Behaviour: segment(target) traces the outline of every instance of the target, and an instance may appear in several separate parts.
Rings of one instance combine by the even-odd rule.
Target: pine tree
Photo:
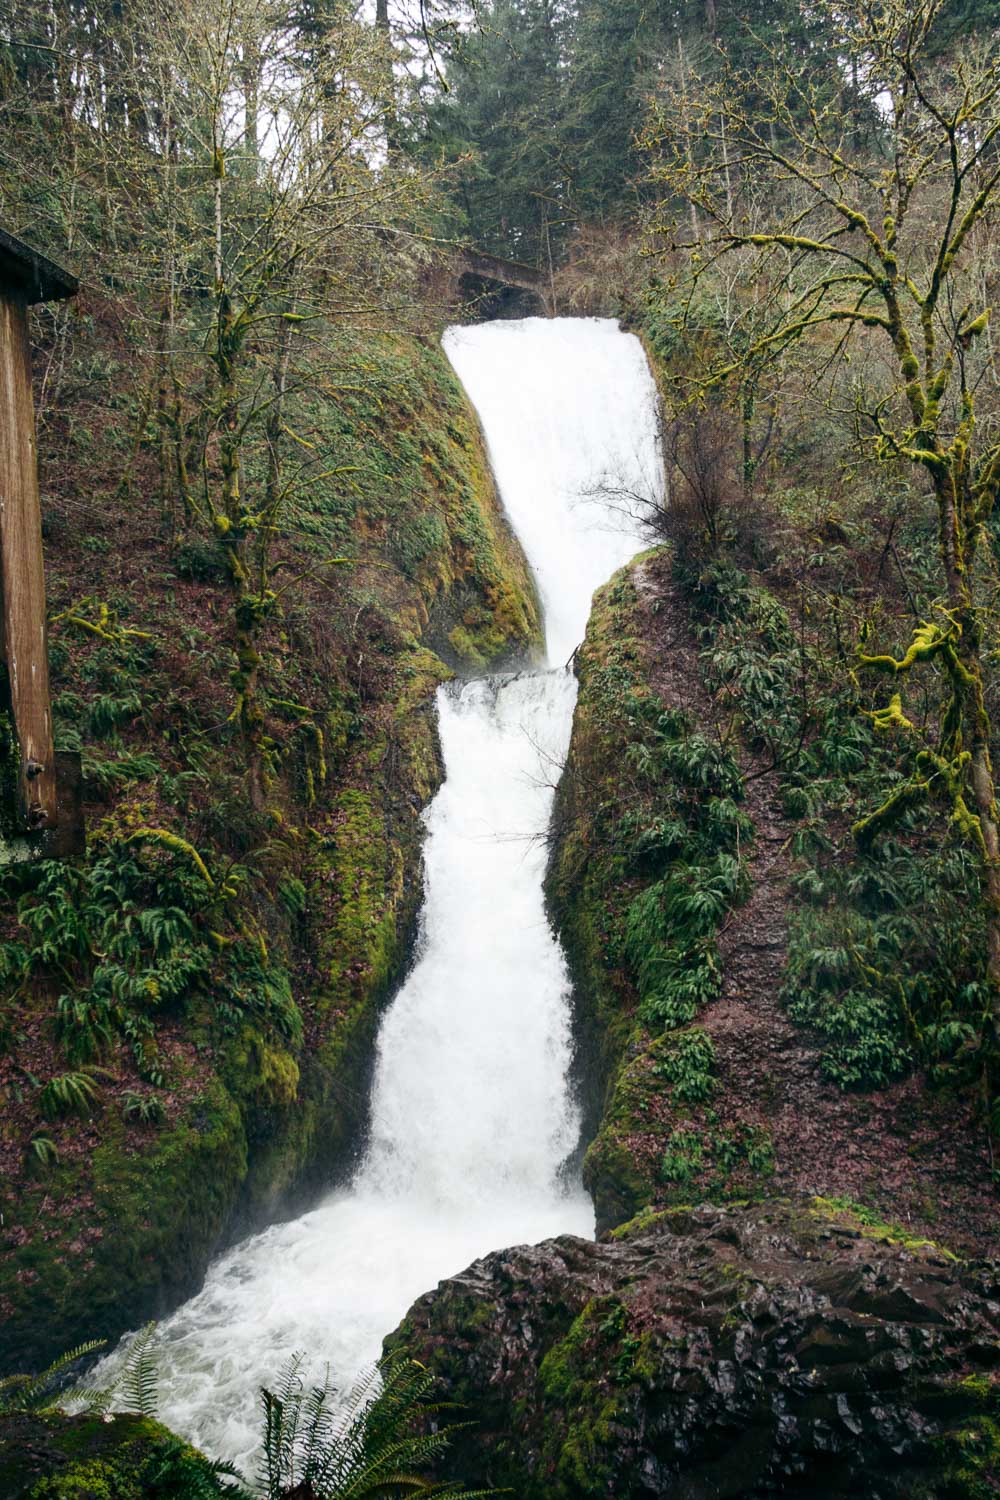
[[[535,263],[545,256],[548,242],[564,230],[569,206],[563,114],[562,39],[565,17],[554,0],[497,0],[479,11],[479,28],[456,46],[448,62],[449,92],[432,110],[423,152],[459,164],[454,192],[459,228],[478,244],[494,252]]]

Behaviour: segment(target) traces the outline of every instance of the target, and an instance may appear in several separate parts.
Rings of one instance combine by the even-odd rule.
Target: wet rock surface
[[[894,1242],[807,1203],[678,1209],[644,1217],[597,1244],[569,1237],[489,1255],[420,1300],[388,1345],[405,1348],[440,1372],[472,1421],[453,1446],[448,1469],[468,1482],[506,1485],[521,1499],[600,1496],[702,1500],[804,1493],[826,1497],[985,1496],[1000,1492],[996,1455],[1000,1350],[1000,1265],[961,1262],[932,1244]]]
[[[133,1414],[68,1416],[60,1412],[0,1412],[0,1495],[5,1500],[223,1500],[225,1489],[207,1459],[154,1420]]]

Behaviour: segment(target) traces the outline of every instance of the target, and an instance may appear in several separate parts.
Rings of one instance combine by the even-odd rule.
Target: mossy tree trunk
[[[243,427],[238,379],[238,362],[244,346],[246,321],[235,313],[228,290],[219,285],[214,359],[218,375],[221,507],[214,516],[215,529],[226,555],[228,580],[233,594],[234,646],[238,662],[231,678],[237,697],[232,717],[239,726],[246,756],[250,802],[257,812],[264,809],[267,782],[265,721],[260,688],[261,658],[259,649],[261,632],[272,609],[274,597],[263,584],[259,590],[254,585],[254,568],[250,553],[257,520],[243,500],[241,478],[241,455]]]

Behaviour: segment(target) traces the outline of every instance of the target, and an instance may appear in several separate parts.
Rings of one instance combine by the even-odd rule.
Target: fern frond
[[[219,1460],[209,1460],[208,1465],[208,1472],[213,1478],[225,1481],[233,1481],[223,1485],[222,1494],[229,1500],[255,1500],[245,1477],[234,1464]]]
[[[151,1354],[151,1347],[157,1324],[150,1322],[136,1334],[129,1349],[118,1387],[129,1404],[125,1409],[146,1418],[155,1416],[158,1396],[157,1372]]]
[[[18,1410],[18,1405],[14,1393],[20,1391],[31,1382],[32,1377],[24,1374],[16,1374],[0,1379],[0,1412]]]
[[[384,1474],[377,1482],[378,1488],[389,1487],[407,1494],[413,1493],[427,1495],[432,1495],[437,1487],[432,1481],[423,1476],[402,1472]]]
[[[304,1450],[301,1477],[302,1482],[311,1482],[322,1467],[334,1430],[334,1420],[329,1405],[330,1388],[328,1376],[323,1386],[313,1388],[306,1398],[302,1409]]]
[[[452,1497],[461,1497],[461,1500],[495,1500],[498,1496],[514,1494],[513,1490],[505,1489],[483,1489],[472,1491],[464,1489],[460,1482],[449,1482],[434,1487],[427,1493],[435,1500],[452,1500]]]
[[[514,1492],[506,1489],[486,1489],[471,1491],[465,1489],[459,1481],[445,1481],[441,1482],[424,1482],[418,1492],[429,1500],[450,1500],[454,1497],[461,1500],[494,1500],[498,1496],[511,1494]],[[400,1476],[400,1482],[404,1484],[408,1476]]]
[[[7,1377],[0,1382],[0,1411],[36,1411],[44,1409],[46,1399],[68,1369],[78,1361],[104,1348],[106,1340],[92,1340],[81,1344],[61,1355],[42,1372],[35,1376],[18,1374]]]
[[[335,1409],[329,1379],[306,1390],[301,1374],[302,1355],[295,1355],[284,1368],[274,1391],[261,1389],[264,1428],[258,1487],[271,1500],[301,1491],[322,1500],[403,1500],[412,1496],[433,1496],[437,1500],[482,1500],[498,1491],[465,1492],[457,1482],[435,1480],[428,1472],[459,1428],[455,1424],[432,1431],[423,1430],[415,1420],[445,1407],[432,1399],[436,1378],[420,1363],[407,1358],[386,1360],[362,1373],[338,1413]]]
[[[262,1490],[271,1500],[280,1495],[283,1478],[280,1461],[280,1452],[284,1409],[281,1400],[273,1393],[262,1387],[260,1394],[263,1414],[263,1436],[259,1472],[259,1483]]]
[[[76,1384],[73,1389],[69,1409],[71,1414],[81,1413],[103,1418],[110,1410],[117,1391],[117,1382],[107,1386],[98,1386],[88,1382]]]
[[[369,1404],[379,1386],[384,1381],[378,1364],[374,1364],[360,1374],[352,1388],[337,1426],[338,1433],[344,1432],[352,1423],[360,1410]]]

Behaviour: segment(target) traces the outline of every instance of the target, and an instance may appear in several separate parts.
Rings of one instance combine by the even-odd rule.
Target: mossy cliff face
[[[627,728],[630,700],[649,697],[647,650],[637,630],[634,584],[626,568],[595,594],[585,640],[575,656],[579,689],[569,755],[557,789],[553,825],[556,840],[547,882],[547,894],[559,931],[570,955],[576,983],[577,1023],[593,1121],[593,1094],[606,1084],[628,1038],[629,1018],[621,999],[627,986],[620,948],[613,940],[622,928],[622,914],[612,902],[612,891],[624,877],[621,858],[606,836],[615,819],[618,802],[617,779],[629,750],[621,732]]]
[[[748,894],[744,857],[753,844],[753,825],[745,810],[743,774],[731,751],[712,733],[711,717],[683,622],[661,614],[663,575],[670,562],[663,550],[638,558],[599,591],[577,665],[580,688],[568,761],[557,794],[547,896],[576,980],[578,1052],[587,1106],[584,1181],[594,1197],[599,1231],[623,1222],[651,1203],[688,1200],[696,1179],[700,1196],[739,1197],[762,1189],[772,1163],[765,1131],[731,1127],[714,1109],[716,1090],[714,1043],[697,1024],[701,1011],[720,992],[719,930]]]
[[[819,1206],[768,1206],[679,1208],[645,1216],[598,1245],[570,1237],[490,1255],[419,1300],[389,1343],[430,1364],[471,1420],[448,1456],[448,1472],[469,1481],[508,1487],[523,1500],[636,1500],[668,1495],[689,1500],[753,1499],[778,1492],[886,1500],[986,1497],[998,1479],[998,1267],[962,1266],[932,1246],[905,1248]]]
[[[253,807],[238,733],[232,721],[230,613],[219,556],[201,541],[151,532],[144,496],[116,497],[114,534],[52,525],[48,545],[55,707],[60,743],[83,750],[89,846],[84,863],[9,873],[0,894],[0,1165],[3,1179],[0,1238],[0,1368],[36,1368],[83,1338],[110,1337],[166,1311],[197,1285],[213,1252],[236,1234],[298,1206],[348,1169],[364,1121],[372,1047],[381,1009],[408,961],[421,895],[422,810],[441,780],[433,693],[453,673],[529,658],[539,647],[539,615],[529,573],[497,500],[476,420],[439,349],[417,339],[373,334],[344,344],[345,389],[301,397],[289,422],[331,454],[347,478],[317,483],[282,542],[295,589],[287,591],[261,646],[266,745],[273,769],[263,810]],[[315,564],[332,553],[348,560],[331,574]]]

